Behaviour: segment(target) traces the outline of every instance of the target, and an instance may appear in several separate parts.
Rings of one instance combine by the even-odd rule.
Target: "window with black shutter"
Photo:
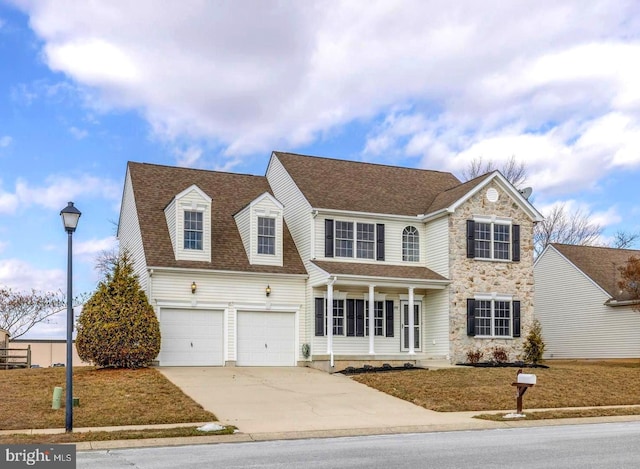
[[[334,253],[334,221],[331,219],[325,219],[325,257],[333,257]]]
[[[385,260],[385,224],[376,224],[376,260],[383,261]]]
[[[394,337],[394,302],[391,300],[385,300],[385,329],[386,337]]]
[[[513,328],[512,337],[521,337],[521,314],[520,310],[521,306],[521,301],[513,301]]]
[[[512,261],[519,262],[520,260],[520,225],[512,225]]]
[[[315,336],[325,336],[325,319],[324,308],[325,302],[324,298],[315,298]]]

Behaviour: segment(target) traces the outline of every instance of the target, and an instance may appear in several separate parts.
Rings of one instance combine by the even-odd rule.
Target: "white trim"
[[[271,277],[276,276],[284,278],[308,278],[308,274],[295,274],[287,273],[265,272],[237,271],[231,271],[210,269],[192,268],[150,266],[146,270],[174,272],[195,273],[209,273],[222,274],[227,276],[231,275],[246,276],[254,276]]]
[[[388,214],[368,212],[364,212],[345,210],[331,209],[327,209],[312,207],[311,213],[316,212],[321,215],[349,217],[355,217],[356,219],[367,218],[374,218],[380,220],[406,220],[409,222],[421,221],[422,215],[418,214],[414,215],[406,215]]]
[[[186,189],[181,192],[174,197],[174,200],[177,201],[185,196],[190,192],[194,190],[198,193],[199,196],[206,200],[206,202],[210,204],[212,200],[212,198],[210,197],[201,189],[195,184],[193,184]]]
[[[494,215],[490,216],[484,215],[477,215],[473,214],[472,218],[474,222],[485,223],[497,224],[506,225],[513,225],[513,221],[512,218],[505,217],[501,217]]]

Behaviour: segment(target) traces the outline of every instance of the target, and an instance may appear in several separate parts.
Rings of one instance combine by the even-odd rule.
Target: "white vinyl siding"
[[[544,357],[558,359],[591,358],[640,358],[640,341],[637,336],[640,329],[640,314],[633,311],[629,306],[613,307],[603,305],[609,298],[608,294],[551,246],[540,257],[534,266],[535,290],[535,316],[541,321],[543,338],[546,345]]]
[[[305,317],[305,277],[272,274],[256,275],[242,272],[174,271],[155,268],[153,276],[153,295],[150,299],[151,304],[158,305],[162,308],[179,308],[213,310],[223,310],[225,315],[224,333],[225,349],[224,354],[225,362],[234,362],[236,358],[236,328],[237,309],[243,310],[282,312],[293,312],[301,318]],[[197,284],[197,291],[192,295],[190,286],[193,281]],[[267,299],[265,291],[268,284],[271,289],[271,294]],[[295,332],[300,336],[304,332],[300,323],[300,329]]]
[[[138,277],[141,288],[146,292],[149,293],[147,289],[148,284],[147,279],[147,267],[144,249],[134,195],[129,172],[127,171],[124,190],[119,223],[118,228],[118,236],[120,251],[126,249],[129,253],[133,262],[133,268]]]
[[[425,256],[424,256],[426,267],[447,278],[449,277],[449,223],[450,219],[448,215],[426,223],[424,240],[422,243],[424,246]]]
[[[424,321],[423,331],[424,341],[424,352],[434,357],[441,358],[448,358],[449,354],[449,292],[445,290],[428,291],[423,300],[424,313],[423,311]]]

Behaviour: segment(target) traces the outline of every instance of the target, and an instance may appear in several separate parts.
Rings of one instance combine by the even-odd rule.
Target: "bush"
[[[482,351],[478,349],[479,350],[469,350],[467,353],[467,361],[471,364],[475,364],[479,363],[483,356],[484,355]]]
[[[497,362],[498,363],[505,363],[509,361],[509,359],[508,354],[504,348],[500,347],[494,347],[492,351],[493,361]]]
[[[159,323],[153,309],[149,303],[145,293],[141,289],[128,254],[125,252],[113,261],[112,269],[98,286],[97,290],[85,304],[78,321],[78,330],[76,344],[79,356],[82,360],[91,362],[100,367],[133,368],[146,367],[158,355],[160,348],[160,332]]]
[[[542,338],[542,331],[540,322],[536,319],[535,319],[531,328],[523,345],[523,358],[525,362],[536,364],[541,361],[545,348],[545,344]]]

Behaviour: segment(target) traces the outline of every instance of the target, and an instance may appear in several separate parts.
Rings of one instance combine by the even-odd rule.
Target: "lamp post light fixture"
[[[68,235],[67,285],[67,332],[66,353],[67,357],[66,362],[66,393],[65,416],[65,431],[69,433],[73,431],[73,377],[72,373],[73,359],[73,344],[72,340],[74,321],[73,315],[72,298],[72,237],[73,233],[76,229],[81,213],[75,206],[73,202],[68,202],[68,205],[60,213],[65,230]]]

